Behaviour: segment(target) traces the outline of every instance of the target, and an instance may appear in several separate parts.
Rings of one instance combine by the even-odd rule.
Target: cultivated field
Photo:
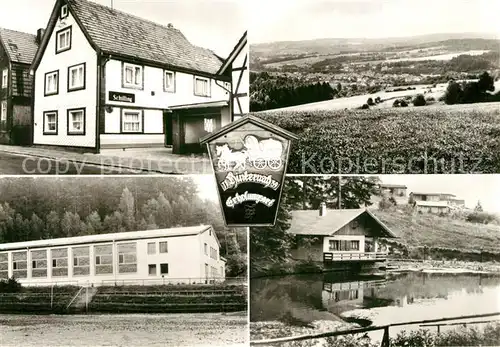
[[[500,103],[481,103],[464,105],[433,105],[422,107],[394,108],[363,110],[299,111],[284,111],[257,113],[255,115],[293,132],[300,137],[293,143],[288,165],[288,173],[311,174],[353,173],[360,174],[393,173],[495,173],[500,171]]]
[[[125,315],[94,315],[56,316],[0,315],[0,343],[1,347],[12,346],[35,346],[39,347],[72,346],[185,346],[193,347],[202,346],[247,346],[248,332],[247,317],[246,313],[236,315],[210,314],[156,314],[141,315],[137,314]]]

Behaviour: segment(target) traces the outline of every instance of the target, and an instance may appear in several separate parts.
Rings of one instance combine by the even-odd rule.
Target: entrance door
[[[165,135],[165,146],[172,146],[173,144],[173,113],[171,112],[164,111],[163,114],[164,133]]]

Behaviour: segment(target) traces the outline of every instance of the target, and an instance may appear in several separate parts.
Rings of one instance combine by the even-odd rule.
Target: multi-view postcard
[[[500,33],[498,0],[183,0],[5,0],[0,13],[0,347],[158,346],[185,347],[419,347],[500,346]]]

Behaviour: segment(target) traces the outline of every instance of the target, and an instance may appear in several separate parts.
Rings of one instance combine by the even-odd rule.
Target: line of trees
[[[450,81],[444,96],[444,100],[446,104],[457,104],[472,103],[494,101],[500,101],[500,91],[495,94],[487,93],[495,91],[494,78],[487,72],[483,72],[480,76],[478,82],[467,82],[461,84],[455,81]]]
[[[251,97],[250,106],[250,111],[255,112],[321,101],[330,100],[339,92],[335,89],[327,82],[307,83],[298,79],[281,74],[270,74],[266,72],[259,73],[251,72],[250,77],[250,93]]]

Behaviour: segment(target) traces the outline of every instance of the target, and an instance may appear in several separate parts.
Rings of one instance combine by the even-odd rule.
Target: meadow
[[[277,125],[298,135],[298,140],[293,141],[287,172],[295,174],[392,174],[495,173],[500,171],[500,103],[492,103],[449,105],[430,105],[425,107],[358,109],[303,111],[292,111],[288,110],[256,113],[254,115]]]

